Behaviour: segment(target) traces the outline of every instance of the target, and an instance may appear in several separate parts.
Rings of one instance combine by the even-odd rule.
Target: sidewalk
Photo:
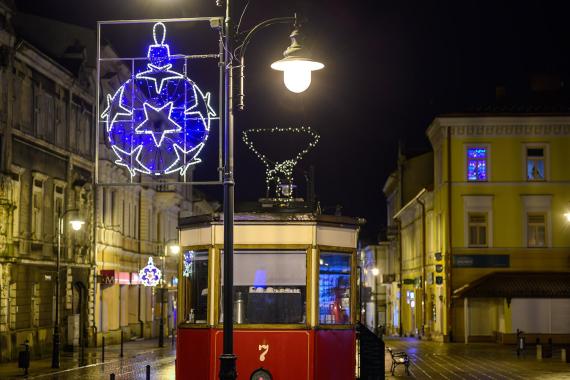
[[[120,345],[105,346],[105,364],[101,360],[101,346],[95,347],[87,348],[85,354],[86,362],[87,366],[82,368],[91,368],[99,366],[107,367],[105,372],[114,366],[108,364],[121,362],[120,367],[124,366],[123,360],[142,357],[163,358],[171,358],[174,362],[175,354],[175,348],[171,344],[171,339],[165,339],[164,343],[165,347],[159,348],[157,339],[143,340],[129,341],[124,343],[123,352],[123,359],[120,358]],[[51,357],[38,360],[31,360],[28,378],[65,378],[69,376],[59,376],[60,374],[64,375],[74,369],[78,369],[79,356],[79,352],[61,352],[60,361],[60,369],[51,369]],[[18,362],[0,363],[0,379],[20,379],[25,378],[23,369],[18,368]],[[136,360],[141,364],[142,360]]]
[[[386,379],[404,378],[427,379],[505,379],[509,380],[530,379],[570,379],[570,364],[561,362],[559,346],[553,350],[553,357],[540,360],[536,358],[536,346],[528,346],[523,356],[517,357],[515,347],[511,345],[505,345],[490,343],[440,343],[412,338],[385,338],[385,344],[397,351],[405,351],[409,354],[411,377],[406,377],[404,366],[399,366],[392,377],[389,371],[391,363],[390,355],[386,354]]]

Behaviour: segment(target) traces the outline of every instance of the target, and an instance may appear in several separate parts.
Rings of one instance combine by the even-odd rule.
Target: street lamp
[[[58,216],[57,237],[57,250],[56,273],[55,309],[55,318],[53,330],[53,338],[52,361],[52,368],[60,368],[60,338],[59,315],[59,307],[60,301],[59,297],[60,279],[60,268],[61,246],[61,239],[63,234],[64,218],[69,212],[79,212],[77,208],[66,210]],[[86,222],[78,218],[75,218],[69,221],[73,231],[79,231]]]
[[[318,63],[308,64],[310,60],[301,46],[302,38],[300,31],[300,24],[296,17],[286,17],[269,19],[258,24],[249,31],[242,40],[238,40],[233,23],[233,9],[231,0],[225,0],[224,38],[224,89],[223,102],[224,106],[223,119],[224,146],[223,169],[223,205],[224,213],[223,217],[224,239],[223,308],[224,312],[223,331],[223,352],[220,358],[220,366],[219,379],[224,380],[233,380],[237,379],[236,364],[237,357],[233,351],[233,259],[234,193],[235,189],[234,174],[234,120],[233,115],[234,109],[233,98],[234,94],[233,83],[234,57],[239,61],[240,75],[237,109],[244,110],[245,51],[252,37],[260,30],[271,25],[282,23],[293,24],[295,29],[290,36],[292,41],[291,45],[285,52],[285,57],[271,66],[275,69],[284,71],[284,80],[287,88],[294,92],[302,92],[310,85],[311,77],[311,71],[320,69],[325,66]],[[217,4],[221,6],[223,1],[217,0]],[[239,43],[235,49],[235,43]],[[301,79],[295,79],[300,75]]]
[[[162,257],[162,284],[160,288],[160,311],[159,334],[159,347],[164,347],[164,295],[165,289],[166,275],[165,268],[166,270],[165,261],[166,257],[169,252],[174,255],[178,255],[180,251],[180,247],[177,243],[175,244],[168,244],[177,240],[172,239],[162,245],[164,245],[164,249]]]

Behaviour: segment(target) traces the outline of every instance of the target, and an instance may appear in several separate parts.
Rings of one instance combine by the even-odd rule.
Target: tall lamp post
[[[59,297],[60,283],[60,271],[61,249],[61,241],[63,233],[64,219],[67,214],[71,212],[79,212],[77,208],[66,210],[58,216],[57,237],[57,249],[56,272],[55,306],[55,317],[53,331],[52,367],[53,368],[60,368],[60,337],[59,314],[59,309],[60,301]],[[74,231],[79,231],[86,222],[78,218],[73,218],[69,223]]]
[[[164,297],[166,278],[166,273],[165,271],[166,267],[165,263],[166,257],[169,251],[172,254],[176,255],[180,252],[180,248],[178,244],[168,244],[176,240],[170,240],[164,244],[164,249],[162,257],[162,285],[160,288],[160,311],[159,334],[159,347],[164,347]]]
[[[284,58],[270,65],[275,70],[284,71],[284,81],[287,88],[292,91],[298,93],[307,89],[311,81],[311,71],[322,69],[325,65],[310,59],[302,45],[303,37],[297,17],[285,17],[266,20],[256,25],[240,40],[235,32],[234,26],[232,0],[225,0],[224,39],[224,93],[223,100],[224,106],[223,123],[224,127],[223,204],[224,214],[223,218],[224,236],[224,271],[223,308],[224,312],[223,329],[223,352],[220,358],[220,366],[219,379],[224,380],[233,380],[237,379],[236,364],[237,358],[233,351],[233,253],[234,199],[234,157],[233,153],[234,139],[233,98],[234,94],[233,81],[234,59],[239,63],[240,73],[238,109],[244,110],[244,87],[245,51],[252,38],[258,31],[275,24],[294,24],[294,29],[290,36],[291,44],[284,53]],[[224,1],[217,0],[217,4],[221,7]]]

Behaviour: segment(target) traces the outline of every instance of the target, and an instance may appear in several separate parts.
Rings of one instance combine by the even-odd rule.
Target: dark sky
[[[246,29],[267,18],[292,15],[295,10],[301,10],[310,21],[306,28],[314,54],[325,63],[327,68],[314,74],[311,88],[301,95],[293,95],[283,87],[280,74],[268,69],[268,65],[279,57],[288,43],[286,26],[277,26],[261,33],[250,45],[247,56],[247,110],[236,116],[236,137],[243,129],[309,125],[321,134],[320,144],[298,165],[301,170],[312,164],[316,167],[316,192],[324,208],[342,204],[344,214],[366,218],[369,222],[364,231],[365,237],[374,238],[385,221],[384,197],[381,190],[386,178],[395,167],[398,141],[403,140],[408,154],[430,149],[424,131],[436,114],[464,111],[495,103],[495,86],[505,86],[508,101],[522,105],[535,100],[530,92],[530,77],[536,73],[556,78],[562,89],[568,75],[570,36],[567,26],[568,8],[549,1],[362,1],[336,0],[305,2],[266,0],[251,0],[241,28]],[[49,0],[15,0],[19,10],[94,28],[97,20],[208,16],[223,15],[213,0],[99,0],[95,1]],[[254,200],[264,195],[264,168],[240,141],[236,138],[236,193],[238,201]],[[304,180],[298,172],[296,182],[302,187]],[[242,10],[246,1],[233,1]]]

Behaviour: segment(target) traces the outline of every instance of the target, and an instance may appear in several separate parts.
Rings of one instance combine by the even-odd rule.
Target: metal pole
[[[166,245],[164,242],[164,250],[162,258],[162,283],[159,290],[160,290],[159,294],[160,294],[159,300],[160,304],[160,312],[159,333],[159,347],[164,347],[164,290],[164,283],[166,275],[165,272],[165,263],[166,249]]]
[[[233,240],[234,212],[233,135],[233,78],[232,74],[233,33],[231,0],[226,0],[226,8],[224,32],[225,47],[224,52],[224,114],[224,152],[223,185],[224,201],[223,205],[224,215],[223,219],[224,235],[224,268],[223,311],[224,315],[223,326],[223,353],[220,357],[220,369],[219,376],[220,380],[233,380],[237,378],[236,365],[237,358],[233,351]]]
[[[52,368],[60,368],[60,341],[59,318],[59,306],[60,298],[59,300],[60,277],[60,266],[61,244],[62,227],[63,223],[63,218],[60,214],[58,217],[57,246],[56,274],[55,304],[55,318],[53,331],[53,335],[52,364]]]

